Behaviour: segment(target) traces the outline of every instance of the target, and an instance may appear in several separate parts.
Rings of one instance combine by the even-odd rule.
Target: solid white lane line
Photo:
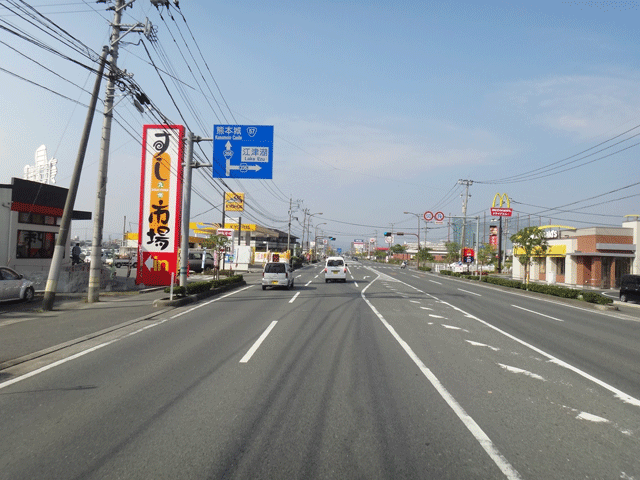
[[[480,294],[465,290],[458,288],[458,290],[463,292],[478,296],[483,296],[481,295]]]
[[[247,363],[260,346],[261,344],[266,338],[270,332],[275,326],[279,322],[273,321],[269,326],[262,334],[245,355],[240,361],[239,363]]]
[[[143,331],[165,323],[166,321],[174,319],[203,306],[207,305],[252,287],[248,286],[241,289],[237,290],[215,299],[201,304],[186,311],[145,326],[137,330],[123,336],[87,349],[70,356],[62,359],[23,375],[2,383],[0,383],[0,389],[1,389],[44,372],[50,369],[95,351],[116,342],[135,335]]]
[[[366,290],[373,282],[363,289],[361,296],[375,314],[429,381],[466,427],[493,461],[508,479],[521,479],[520,475],[508,461],[499,451],[492,441],[475,421],[448,391],[435,375],[421,360],[410,347],[398,334],[395,330],[377,310],[364,294]]]
[[[289,302],[289,303],[293,303],[300,293],[301,292],[297,292],[291,299]]]
[[[531,310],[515,305],[510,305],[515,308],[516,308],[532,313],[536,314],[540,316],[552,319],[560,322],[564,322],[564,320],[546,315],[535,311]]]

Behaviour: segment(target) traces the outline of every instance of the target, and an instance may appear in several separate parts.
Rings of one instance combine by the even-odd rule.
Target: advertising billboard
[[[138,261],[136,283],[142,283],[146,285],[170,285],[172,274],[177,278],[178,262],[178,252],[180,244],[180,226],[182,191],[182,175],[184,127],[176,125],[144,125],[143,130],[138,245]]]

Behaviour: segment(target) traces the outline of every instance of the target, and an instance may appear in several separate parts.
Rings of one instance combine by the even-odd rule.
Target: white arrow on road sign
[[[226,166],[226,176],[229,177],[231,170],[238,170],[243,173],[252,170],[257,172],[262,168],[258,165],[249,165],[245,163],[241,163],[240,165],[231,165],[230,160],[231,159],[227,159]]]

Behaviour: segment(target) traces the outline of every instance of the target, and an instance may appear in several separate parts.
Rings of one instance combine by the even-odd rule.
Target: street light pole
[[[317,262],[317,252],[318,248],[317,243],[318,236],[317,234],[317,230],[320,225],[327,224],[326,221],[315,226],[314,245],[314,258]]]
[[[321,215],[324,213],[320,212],[319,213],[315,213],[311,214],[308,215],[307,226],[307,241],[308,245],[307,246],[307,250],[309,253],[310,249],[310,227],[311,217],[315,216],[316,215]]]
[[[420,263],[420,257],[419,259],[420,251],[420,215],[415,213],[405,211],[404,214],[410,214],[416,216],[418,220],[417,236],[418,240],[418,246],[416,258],[417,260],[417,268],[419,271]]]

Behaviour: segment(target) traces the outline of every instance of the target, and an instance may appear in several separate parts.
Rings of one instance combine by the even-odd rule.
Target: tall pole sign
[[[506,193],[502,194],[496,193],[493,200],[491,211],[491,216],[499,216],[498,241],[497,243],[498,247],[498,273],[501,273],[502,263],[502,217],[510,217],[512,214],[512,210],[510,206],[510,199]],[[496,201],[499,200],[498,206],[496,206]],[[506,204],[506,208],[502,206]]]
[[[180,243],[180,217],[182,196],[183,144],[182,140],[185,135],[185,127],[174,125],[145,125],[143,129],[143,144],[141,174],[138,250],[138,261],[136,283],[142,283],[146,285],[170,285],[173,274],[177,276],[178,262],[178,251]]]

